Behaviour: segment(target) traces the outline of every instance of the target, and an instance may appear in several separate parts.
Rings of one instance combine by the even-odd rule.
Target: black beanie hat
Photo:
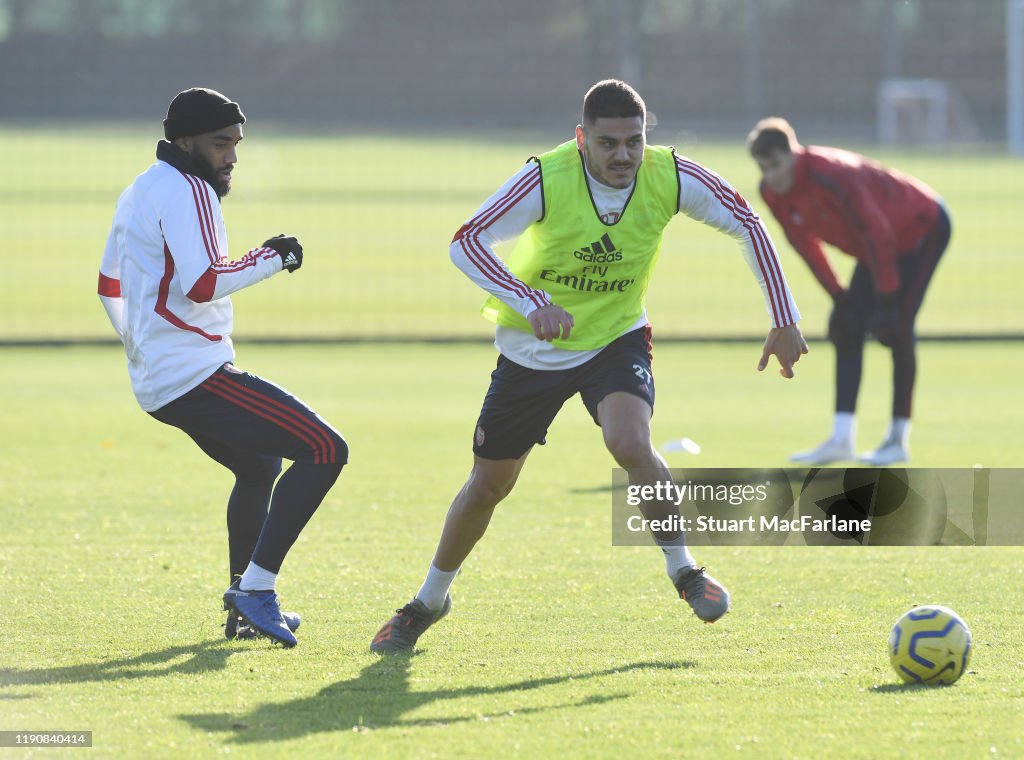
[[[167,140],[202,134],[235,124],[245,123],[245,117],[237,103],[231,101],[224,95],[214,90],[205,88],[190,88],[177,94],[169,105],[167,115],[163,122],[165,136]]]

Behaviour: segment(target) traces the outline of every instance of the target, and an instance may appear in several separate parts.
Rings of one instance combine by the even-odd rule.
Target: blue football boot
[[[250,640],[260,637],[260,633],[250,626],[247,621],[232,610],[228,614],[225,624],[225,635],[228,640]],[[294,633],[301,624],[301,618],[298,613],[281,611],[281,614],[286,626]]]
[[[233,611],[245,621],[251,628],[288,648],[296,646],[297,640],[282,616],[275,590],[241,591],[236,582],[230,586],[223,596],[224,610]]]

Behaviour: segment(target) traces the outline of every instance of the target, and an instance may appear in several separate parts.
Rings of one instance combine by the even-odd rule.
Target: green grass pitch
[[[531,155],[567,139],[572,133],[539,135],[530,141],[343,137],[290,136],[247,126],[232,192],[223,205],[233,258],[282,230],[298,235],[307,251],[302,274],[238,294],[236,303],[253,305],[237,326],[237,335],[488,335],[488,324],[474,316],[482,301],[479,292],[448,262],[447,247],[456,229]],[[156,130],[76,128],[28,130],[0,128],[8,175],[16,179],[0,191],[8,250],[19,252],[5,266],[6,294],[0,301],[0,338],[109,336],[104,314],[95,308],[96,273],[118,193],[153,160]],[[866,149],[871,155],[924,179],[947,198],[953,222],[953,240],[936,274],[918,323],[921,333],[1024,333],[1024,312],[1019,307],[1018,283],[1024,280],[1024,259],[1019,253],[1024,227],[1017,200],[1024,196],[1024,171],[1003,156],[898,154]],[[681,217],[670,224],[648,298],[649,313],[661,335],[751,335],[767,327],[767,312],[735,242],[704,226]],[[768,214],[767,221],[810,336],[822,334],[828,299]],[[679,150],[722,174],[758,209],[757,168],[738,145],[697,143]],[[845,278],[853,259],[837,255],[835,265]],[[671,142],[672,136],[654,132],[652,142]]]
[[[696,548],[697,558],[731,587],[735,610],[715,626],[701,625],[673,594],[656,549],[609,545],[611,461],[581,403],[569,402],[456,583],[454,614],[426,634],[415,657],[381,661],[367,651],[375,629],[416,590],[434,546],[447,505],[468,471],[471,428],[495,356],[487,346],[240,347],[239,364],[295,391],[344,431],[352,446],[352,461],[288,558],[279,584],[286,606],[304,614],[299,647],[287,652],[263,642],[224,642],[218,601],[227,573],[223,507],[230,478],[180,434],[149,419],[132,401],[119,349],[7,349],[3,358],[20,380],[8,387],[0,465],[5,539],[0,546],[1,727],[93,730],[96,756],[217,756],[227,753],[361,757],[543,757],[689,756],[740,752],[767,757],[1020,756],[1024,633],[1011,598],[1023,581],[1021,548]],[[829,361],[821,349],[801,361],[795,381],[755,372],[756,346],[655,346],[659,391],[655,440],[690,435],[705,447],[698,459],[674,454],[672,466],[781,466],[788,451],[818,437],[827,416]],[[924,346],[921,420],[915,430],[915,460],[932,466],[1013,465],[1020,461],[1021,407],[1007,404],[1024,364],[1019,345]],[[976,638],[970,672],[954,687],[925,691],[900,687],[885,654],[888,629],[902,612],[919,603],[946,603],[965,617]],[[874,439],[885,419],[883,404],[866,405],[861,444]],[[871,367],[886,358],[872,351]]]
[[[246,336],[488,336],[478,293],[446,260],[452,233],[527,156],[570,135],[540,135],[530,141],[291,135],[250,126],[241,148],[235,187],[224,206],[234,256],[282,230],[298,234],[308,254],[303,270],[234,296],[240,365],[291,388],[341,429],[352,445],[351,463],[287,559],[279,584],[286,606],[304,615],[296,650],[223,640],[219,599],[226,580],[224,506],[231,479],[181,435],[137,410],[119,348],[0,349],[5,378],[0,467],[0,730],[92,730],[98,757],[308,756],[317,757],[671,757],[741,753],[761,757],[1022,757],[1024,631],[1016,602],[1023,579],[1020,547],[814,548],[697,547],[697,558],[731,589],[735,610],[715,626],[702,626],[674,595],[655,548],[610,546],[611,461],[581,404],[570,401],[455,584],[453,614],[425,636],[415,657],[379,660],[367,648],[377,627],[415,592],[430,559],[447,506],[469,470],[472,428],[495,356],[487,345],[254,346]],[[756,371],[757,345],[658,345],[658,336],[757,334],[768,326],[759,296],[733,242],[679,219],[670,226],[650,297],[658,391],[654,441],[690,436],[704,447],[699,458],[671,454],[673,467],[782,466],[788,453],[825,437],[831,403],[832,351],[816,342],[791,381]],[[97,127],[2,129],[8,183],[0,192],[8,255],[0,311],[0,339],[76,339],[111,335],[95,294],[96,271],[117,193],[151,161],[157,130]],[[870,153],[933,184],[950,202],[955,234],[920,317],[923,333],[1020,333],[1024,172],[1001,156]],[[914,464],[929,467],[1017,467],[1022,462],[1024,343],[923,343],[913,436]],[[949,604],[970,624],[976,641],[969,674],[950,689],[922,690],[899,687],[884,648],[889,627],[904,610],[921,603]],[[879,442],[889,409],[889,358],[874,345],[868,352],[859,423],[861,449]],[[695,144],[682,151],[728,178],[757,207],[756,170],[738,145]],[[820,335],[826,312],[825,298],[769,220],[810,335]]]

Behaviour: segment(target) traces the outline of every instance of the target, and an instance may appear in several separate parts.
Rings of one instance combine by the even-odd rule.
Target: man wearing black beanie
[[[288,647],[295,646],[299,616],[280,611],[275,585],[283,559],[347,463],[348,447],[343,437],[314,411],[279,386],[235,367],[231,335],[233,319],[229,294],[286,270],[292,273],[303,265],[303,249],[294,236],[276,235],[238,259],[228,260],[228,240],[219,201],[229,192],[245,117],[238,105],[212,89],[192,88],[179,93],[171,102],[163,124],[166,140],[157,143],[157,160],[120,196],[100,268],[99,296],[125,348],[133,391],[142,409],[161,422],[181,429],[210,457],[230,470],[236,479],[227,504],[231,585],[222,597],[228,613],[227,638],[252,638],[261,634]],[[279,480],[283,458],[294,461]]]
[[[166,160],[175,158],[173,147],[186,154],[193,172],[211,185],[219,197],[225,197],[230,190],[231,171],[236,160],[233,144],[227,151],[227,142],[237,134],[236,142],[242,138],[241,125],[245,123],[245,117],[238,104],[216,91],[204,88],[192,88],[179,93],[171,102],[163,126],[167,143],[159,144],[157,157]]]

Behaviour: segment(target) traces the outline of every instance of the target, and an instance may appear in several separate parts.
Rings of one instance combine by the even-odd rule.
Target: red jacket
[[[799,148],[796,153],[794,184],[786,194],[776,194],[761,182],[761,195],[782,226],[791,244],[807,262],[817,278],[829,293],[834,295],[843,289],[823,252],[821,242],[828,243],[853,256],[870,270],[877,293],[894,293],[900,288],[897,258],[913,250],[936,219],[938,211],[938,195],[922,182],[855,153],[833,148],[808,146]]]

